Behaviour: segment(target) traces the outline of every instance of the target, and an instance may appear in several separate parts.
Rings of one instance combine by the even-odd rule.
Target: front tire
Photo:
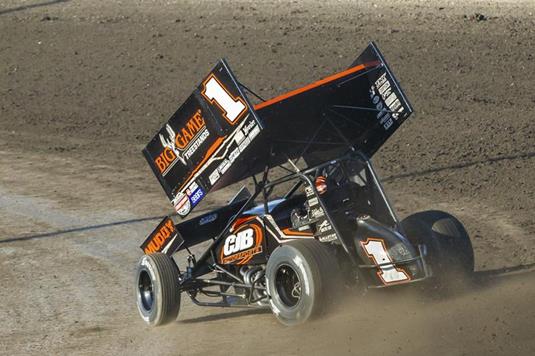
[[[180,307],[180,293],[178,287],[178,282],[179,274],[177,266],[170,257],[162,253],[151,253],[153,254],[143,255],[138,263],[136,274],[136,296],[138,311],[145,322],[151,326],[160,326],[175,321],[178,315]]]
[[[319,314],[328,302],[328,293],[332,291],[331,281],[335,280],[337,276],[335,271],[336,261],[327,246],[316,240],[305,240],[303,241],[292,241],[276,248],[269,258],[266,268],[266,284],[272,310],[281,323],[288,326],[300,324]]]

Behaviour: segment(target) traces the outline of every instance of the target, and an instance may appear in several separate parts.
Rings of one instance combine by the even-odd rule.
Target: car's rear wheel
[[[423,244],[427,246],[428,254],[426,261],[431,268],[433,273],[432,285],[443,288],[445,284],[464,279],[472,275],[474,268],[474,254],[471,242],[468,234],[462,223],[455,217],[448,213],[440,211],[424,211],[411,215],[402,221],[402,226],[408,238],[414,245]]]
[[[178,289],[178,270],[173,260],[167,255],[160,253],[154,253],[142,256],[138,263],[136,275],[136,296],[138,311],[146,323],[152,326],[157,326],[166,324],[176,320],[180,307],[180,293]]]
[[[337,280],[336,269],[336,261],[328,247],[316,240],[303,240],[290,242],[276,248],[269,258],[266,268],[266,285],[272,310],[280,322],[288,326],[302,323],[319,314],[324,308],[333,292],[332,281]]]

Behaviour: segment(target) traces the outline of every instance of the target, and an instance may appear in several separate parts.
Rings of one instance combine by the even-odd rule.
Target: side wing
[[[166,216],[146,239],[140,247],[146,255],[147,254],[157,252],[161,252],[170,256],[183,245],[184,241],[181,236],[171,218]]]
[[[209,191],[218,188],[221,184],[223,176],[248,150],[251,143],[259,134],[262,128],[261,122],[237,82],[225,61],[221,59],[209,74],[143,150],[144,155],[167,195],[172,202],[178,214],[183,217],[187,216]]]

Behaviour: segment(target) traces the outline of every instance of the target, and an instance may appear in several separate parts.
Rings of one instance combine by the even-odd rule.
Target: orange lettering
[[[163,236],[166,240],[171,235],[171,231],[168,229],[166,228],[168,227],[163,226],[161,230],[162,237]]]
[[[194,120],[196,124],[198,129],[199,129],[205,125],[205,123],[204,119],[201,114],[201,112],[199,109],[193,117]]]
[[[186,128],[182,128],[181,132],[185,139],[189,142],[193,137],[191,133],[186,130]]]
[[[172,232],[174,232],[174,225],[172,220],[167,220],[165,224],[166,227]]]
[[[151,241],[145,249],[144,252],[147,253],[152,253],[157,251],[158,249],[154,242],[155,241]]]
[[[158,249],[159,249],[165,240],[165,236],[164,238],[161,234],[161,232],[159,232],[154,236],[153,241],[155,241],[157,245],[158,243]]]
[[[163,152],[162,154],[165,158],[166,160],[169,164],[175,160],[176,158],[176,154],[170,149],[166,147]]]
[[[182,149],[183,148],[187,145],[187,140],[186,142],[180,134],[181,133],[177,133],[175,139],[175,145],[180,148]]]
[[[155,163],[160,171],[161,174],[164,170],[165,170],[167,166],[163,159],[162,160],[161,156],[160,156],[156,158]]]
[[[187,123],[186,128],[191,134],[192,135],[198,131],[199,129],[199,128],[193,118]]]
[[[182,129],[176,134],[175,139],[175,144],[178,148],[183,149],[188,145],[193,137],[205,126],[205,122],[202,116],[200,108],[188,121]]]
[[[165,147],[163,151],[154,161],[158,168],[161,174],[162,173],[163,173],[172,162],[176,159],[176,155],[173,150],[167,147]]]

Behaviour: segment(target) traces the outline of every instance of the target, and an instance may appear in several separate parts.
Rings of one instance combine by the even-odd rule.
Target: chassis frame
[[[261,197],[264,213],[268,213],[269,195],[275,186],[294,180],[298,180],[286,194],[285,198],[292,194],[305,182],[312,188],[315,196],[319,198],[319,194],[312,181],[311,175],[316,175],[322,168],[348,160],[357,159],[364,163],[373,185],[378,191],[389,216],[395,224],[396,230],[403,235],[403,229],[391,203],[386,194],[370,159],[361,152],[351,149],[346,155],[302,170],[297,167],[296,162],[288,159],[288,167],[284,165],[278,166],[288,174],[270,181],[269,176],[270,168],[267,164],[260,180],[253,175],[254,191],[243,203],[237,212],[228,222],[222,230],[212,241],[210,245],[198,260],[188,248],[188,265],[184,272],[180,272],[179,287],[180,292],[185,292],[194,304],[201,306],[224,307],[259,307],[256,303],[270,297],[254,298],[255,292],[262,294],[266,292],[266,287],[257,282],[249,284],[245,283],[242,276],[233,272],[223,264],[218,263],[215,252],[216,248],[227,235],[229,229],[244,212],[249,208],[256,198]],[[427,250],[425,245],[416,246],[418,254],[408,259],[376,264],[366,263],[353,252],[348,239],[344,238],[330,212],[322,199],[318,199],[325,214],[339,238],[338,240],[352,267],[358,274],[357,279],[363,279],[362,274],[382,267],[389,266],[396,268],[416,263],[421,266],[422,276],[403,283],[408,284],[422,281],[432,276],[432,272],[426,260]],[[210,290],[206,289],[215,286],[227,289],[231,287],[243,289],[246,293],[234,293],[223,290]],[[205,302],[198,299],[199,294],[209,297],[221,298],[220,302]],[[236,297],[245,299],[245,304],[237,304],[229,302],[229,297]],[[383,288],[389,285],[369,285],[365,288]],[[204,277],[211,272],[217,275],[213,278]]]
[[[348,69],[303,87],[266,101],[235,78],[225,60],[221,60],[208,76],[167,123],[153,139],[142,152],[181,217],[187,216],[205,194],[251,177],[254,189],[252,194],[242,188],[227,206],[174,225],[170,218],[166,218],[174,235],[165,250],[149,248],[165,219],[141,246],[145,253],[162,252],[170,256],[179,251],[187,250],[187,266],[181,271],[175,260],[171,258],[178,271],[178,291],[186,293],[195,305],[221,307],[257,307],[270,298],[265,282],[264,274],[271,254],[286,241],[282,241],[272,231],[266,233],[269,217],[276,228],[280,228],[271,215],[271,195],[277,186],[294,182],[283,198],[285,209],[301,204],[291,197],[304,185],[305,193],[293,197],[305,200],[308,219],[312,200],[321,213],[321,219],[311,220],[310,237],[328,246],[336,257],[339,270],[346,280],[359,283],[369,289],[418,282],[432,277],[434,272],[428,262],[428,241],[419,242],[409,237],[388,198],[370,158],[414,111],[376,45],[372,42]],[[206,145],[205,158],[197,158],[166,175],[168,164],[176,164],[176,157],[160,160],[170,150],[180,157],[172,143],[176,136],[171,126],[178,130],[188,120],[193,109],[210,113],[208,122],[220,127],[204,126],[217,141]],[[326,179],[325,169],[335,166],[345,167],[346,162],[358,162],[363,173],[362,183],[352,182],[364,188],[366,198],[347,199],[349,208],[342,213],[315,187],[320,174]],[[262,258],[244,259],[237,263],[223,257],[223,245],[230,240],[236,226],[239,231],[244,215],[251,214],[252,209],[263,230],[261,238],[253,237],[266,248],[249,252]],[[253,131],[244,131],[220,115],[221,105],[213,111],[206,109],[212,102],[212,94],[208,95],[207,85],[214,77],[214,73],[224,73],[223,87],[232,100],[241,101],[248,114],[241,122],[262,131],[254,141]],[[230,164],[233,168],[222,170],[220,180],[218,161],[206,160],[223,147],[229,152],[241,152],[239,160],[234,157]],[[230,140],[237,131],[251,139],[251,147],[244,151],[233,146]],[[209,240],[210,244],[198,258],[189,248]],[[248,92],[262,102],[252,106],[244,92]],[[270,180],[270,174],[274,168],[280,169],[283,174]],[[328,225],[329,236],[322,235],[323,222]],[[201,296],[221,299],[217,301],[199,300]],[[277,240],[270,248],[266,243],[271,239]],[[293,220],[294,208],[286,218]],[[232,253],[245,251],[242,245]],[[259,197],[262,204],[252,208]],[[407,278],[391,278],[397,273]],[[211,225],[200,227],[203,220]],[[240,298],[242,303],[235,303],[233,298]],[[252,278],[254,272],[261,276]],[[346,168],[341,169],[348,176]]]

